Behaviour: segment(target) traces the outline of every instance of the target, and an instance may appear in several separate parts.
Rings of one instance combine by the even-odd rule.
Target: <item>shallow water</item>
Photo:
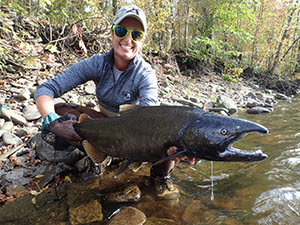
[[[173,180],[179,187],[181,191],[181,197],[179,201],[159,201],[155,200],[152,189],[145,182],[149,173],[149,166],[135,173],[127,171],[117,179],[113,179],[113,175],[107,174],[103,179],[95,178],[85,181],[75,181],[71,184],[62,185],[57,189],[63,201],[50,203],[47,201],[55,199],[55,194],[53,189],[46,191],[35,199],[36,204],[33,204],[33,196],[28,196],[16,200],[0,210],[0,224],[70,224],[70,219],[75,208],[87,202],[92,202],[96,200],[101,203],[104,218],[108,218],[114,211],[123,206],[133,206],[141,210],[147,217],[146,225],[155,224],[181,224],[185,225],[210,224],[300,224],[300,107],[300,97],[296,97],[291,103],[281,101],[277,104],[274,112],[270,114],[258,115],[250,115],[241,111],[235,117],[251,120],[263,125],[269,129],[270,134],[266,135],[251,134],[236,143],[235,147],[245,150],[255,151],[260,149],[269,156],[266,160],[259,162],[244,163],[236,162],[229,163],[221,162],[211,162],[203,160],[192,166],[185,163],[177,164],[172,175]],[[140,187],[142,194],[140,201],[132,203],[112,203],[105,201],[105,193],[113,192],[114,187],[130,184],[135,183]],[[107,220],[96,222],[89,224],[106,224]]]
[[[228,222],[232,224],[300,224],[300,115],[300,99],[298,96],[290,103],[283,101],[279,102],[274,112],[270,114],[258,115],[251,115],[241,112],[235,117],[251,120],[263,125],[269,129],[270,135],[262,135],[251,134],[236,143],[234,146],[244,150],[256,150],[260,149],[269,156],[265,161],[253,163],[233,163],[213,162],[214,174],[214,188],[213,186],[214,201],[210,200],[212,192],[210,182],[210,175],[211,163],[204,161],[195,166],[182,166],[181,170],[176,170],[174,174],[178,183],[190,196],[185,198],[192,200],[199,199],[206,207],[205,214],[211,214],[206,220],[199,211],[197,223],[197,212],[193,216],[194,218],[191,224],[222,224]]]

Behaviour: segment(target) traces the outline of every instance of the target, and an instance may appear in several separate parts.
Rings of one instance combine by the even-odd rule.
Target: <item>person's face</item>
[[[139,42],[136,42],[132,40],[131,39],[129,31],[126,37],[121,39],[115,36],[113,31],[111,29],[111,34],[114,51],[114,53],[115,65],[127,63],[128,64],[131,59],[133,59],[143,45],[145,38]],[[133,30],[138,30],[143,31],[143,27],[139,21],[133,18],[129,17],[127,17],[119,24],[117,24],[123,26],[128,29]]]

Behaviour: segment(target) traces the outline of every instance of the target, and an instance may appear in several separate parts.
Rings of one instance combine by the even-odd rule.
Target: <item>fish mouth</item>
[[[259,125],[259,129],[254,130],[250,130],[244,131],[227,142],[227,146],[224,151],[218,153],[218,161],[229,161],[233,162],[242,161],[261,161],[269,157],[260,150],[255,151],[253,152],[242,150],[239,149],[232,146],[235,142],[239,140],[245,136],[251,133],[267,134],[268,130],[264,127]]]

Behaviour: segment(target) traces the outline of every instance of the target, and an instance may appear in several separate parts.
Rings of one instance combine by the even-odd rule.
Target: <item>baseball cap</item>
[[[128,17],[132,17],[138,20],[142,25],[145,33],[147,29],[146,17],[144,12],[138,7],[134,5],[129,5],[131,6],[125,6],[120,9],[116,14],[115,19],[114,17],[113,24],[115,25],[119,24],[122,20]]]

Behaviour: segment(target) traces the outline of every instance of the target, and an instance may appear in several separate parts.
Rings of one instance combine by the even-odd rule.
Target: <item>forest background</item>
[[[241,75],[247,71],[248,76],[258,76],[272,86],[277,80],[291,80],[300,77],[300,5],[299,0],[180,0],[142,0],[131,1],[115,0],[0,0],[1,5],[0,18],[0,72],[5,72],[12,56],[11,46],[17,44],[19,48],[36,49],[36,42],[44,49],[61,57],[65,56],[70,48],[77,49],[76,53],[86,57],[109,50],[111,47],[109,30],[116,11],[124,5],[134,4],[142,8],[146,12],[148,25],[147,38],[142,51],[145,56],[168,56],[180,59],[181,63],[201,65],[206,68],[211,68],[211,72],[219,72],[225,79],[233,82],[241,79]],[[31,29],[18,29],[17,24],[11,21],[11,10],[13,10],[23,26],[31,25]],[[30,60],[22,58],[20,62],[25,69],[34,67],[32,55],[28,55]]]

